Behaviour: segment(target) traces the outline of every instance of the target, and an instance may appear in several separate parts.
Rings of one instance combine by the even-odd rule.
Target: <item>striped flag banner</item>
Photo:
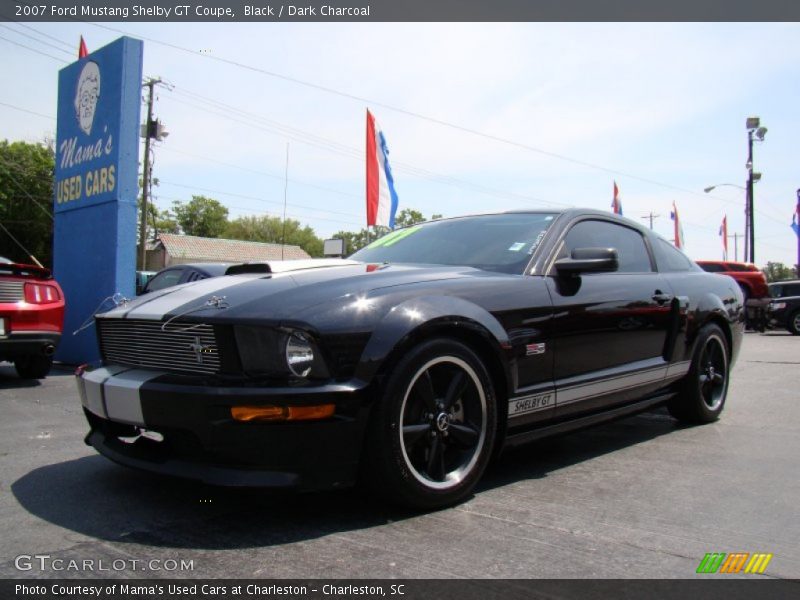
[[[613,213],[623,216],[623,212],[619,193],[619,189],[615,180],[613,183],[613,194],[612,207]]]
[[[371,112],[367,109],[366,148],[366,187],[367,209],[367,226],[385,226],[393,229],[395,225],[395,217],[398,206],[398,197],[394,187],[394,181],[388,158],[389,152],[384,135],[377,122]]]
[[[720,228],[719,233],[721,240],[723,251],[723,260],[728,261],[728,245],[727,222],[727,217],[728,216],[724,215]]]
[[[678,211],[674,201],[672,205],[672,210],[670,216],[674,223],[674,245],[678,248],[684,248],[685,243],[682,226],[680,222]]]

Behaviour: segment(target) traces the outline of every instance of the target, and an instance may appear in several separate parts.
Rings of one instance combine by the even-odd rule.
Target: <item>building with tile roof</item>
[[[171,265],[202,262],[228,262],[235,263],[274,260],[291,260],[312,258],[301,247],[294,245],[286,245],[238,240],[234,240],[162,233],[154,243],[150,244],[147,263],[148,270],[157,270]]]

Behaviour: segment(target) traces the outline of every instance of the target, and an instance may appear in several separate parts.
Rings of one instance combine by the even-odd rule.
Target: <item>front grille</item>
[[[220,358],[214,331],[212,325],[172,322],[166,326],[166,331],[162,331],[163,322],[120,319],[96,319],[103,359],[108,363],[169,371],[211,374],[220,372]]]
[[[0,281],[0,303],[15,303],[24,300],[24,282],[18,281]]]

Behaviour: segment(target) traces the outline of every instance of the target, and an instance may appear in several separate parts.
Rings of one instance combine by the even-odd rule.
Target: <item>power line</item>
[[[253,127],[252,120],[256,119],[267,123],[272,127],[277,128],[279,133],[306,144],[348,157],[363,160],[365,155],[363,151],[279,122],[188,90],[175,89],[174,93],[191,97],[196,100],[208,104],[217,109],[237,112],[249,120],[243,121],[234,117],[228,113],[222,113],[182,100],[171,98],[172,100],[191,107]],[[393,161],[393,165],[397,171],[405,172],[426,179],[446,184],[450,183],[454,185],[483,193],[500,197],[509,197],[522,200],[567,207],[571,205],[487,187],[434,172],[399,161]],[[703,196],[725,203],[738,206],[736,201],[712,195]],[[781,221],[757,208],[756,213],[781,224]],[[274,132],[273,128],[261,127],[269,131]],[[699,192],[691,192],[699,195]]]
[[[10,43],[36,53],[58,61],[67,64],[69,61],[56,57],[52,55],[30,47],[15,41],[9,39],[2,36],[0,36],[0,40],[3,40]]]
[[[200,56],[212,60],[320,91],[363,103],[379,107],[490,140],[593,169],[625,177],[658,186],[694,195],[703,196],[700,192],[607,167],[546,150],[494,135],[396,106],[333,88],[272,71],[230,59],[208,54],[200,54],[191,49],[150,37],[137,34],[141,38],[150,42],[196,56]],[[70,20],[86,23],[99,28],[125,35],[130,33],[116,28],[75,18]],[[569,205],[549,202],[558,205],[567,206]],[[537,201],[549,203],[538,198]],[[719,197],[715,199],[725,201]]]
[[[0,23],[0,27],[2,27],[18,35],[37,43],[42,44],[49,47],[61,52],[71,55],[72,53],[60,47],[45,41],[41,40],[35,38],[30,35],[12,28],[7,25]]]
[[[221,190],[212,189],[194,185],[188,185],[162,179],[158,182],[170,185],[197,191],[202,191],[215,194],[220,194],[274,204],[282,204],[281,202],[269,200],[261,197],[242,194]],[[320,209],[316,207],[293,203],[289,203],[288,206],[305,209],[326,213],[349,217],[360,218],[360,215],[329,210],[327,209]],[[293,182],[295,181],[289,178],[289,181]]]
[[[360,226],[360,224],[353,221],[348,221],[316,216],[318,215],[307,215],[295,213],[287,213],[287,216],[298,219],[311,219],[348,225],[353,225]],[[261,210],[251,207],[247,207],[232,205],[226,203],[225,207],[245,211],[251,214],[256,215],[264,213],[268,215],[272,215],[279,218],[281,214],[265,210]],[[156,194],[157,199],[163,199],[184,202],[185,198],[161,194]],[[274,202],[263,200],[261,201],[273,203]]]
[[[395,170],[444,185],[449,185],[492,196],[556,206],[571,207],[572,205],[490,187],[434,172],[399,161],[393,161],[393,166]],[[277,124],[283,130],[278,133],[304,144],[317,147],[327,151],[360,161],[364,160],[364,151],[349,147],[327,139],[288,126]],[[248,120],[244,121],[226,113],[222,113],[175,98],[171,100],[242,124],[275,133],[271,127],[254,125],[252,118],[264,119],[258,115],[237,109],[234,110],[248,116]]]
[[[204,160],[224,166],[282,180],[284,178],[276,174],[261,170],[253,169],[220,160],[191,153],[165,146],[161,149],[203,160]],[[351,193],[345,192],[331,188],[326,187],[293,178],[290,178],[290,181],[297,184],[349,197],[361,198],[361,196]],[[164,180],[159,178],[159,182]]]
[[[11,180],[20,190],[24,194],[45,212],[50,219],[53,220],[53,214],[49,211],[37,200],[11,175],[10,171],[6,170],[6,174]],[[5,160],[0,159],[7,168]]]
[[[0,226],[11,239],[35,262],[38,266],[43,268],[43,266],[36,258],[33,254],[28,251],[25,247],[0,221]]]
[[[168,42],[150,37],[139,35],[142,39],[186,53],[250,71],[365,104],[379,107],[445,127],[514,147],[574,164],[662,187],[694,195],[707,197],[701,192],[640,176],[571,157],[474,129],[383,102],[308,81],[230,59],[208,54],[200,54],[190,49]],[[126,35],[129,33],[119,29],[96,23],[89,23],[94,26]]]
[[[63,46],[72,53],[74,46],[62,40],[51,35],[29,26],[24,23],[16,21],[12,21],[17,25],[33,32],[40,36],[45,37],[52,40],[57,42]]]
[[[44,118],[52,120],[56,120],[56,118],[52,116],[43,114],[10,104],[2,102],[0,102],[0,106],[4,106],[10,108],[30,114]]]

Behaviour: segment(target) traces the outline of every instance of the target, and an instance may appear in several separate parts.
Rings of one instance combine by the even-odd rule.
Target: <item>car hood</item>
[[[316,306],[351,297],[367,297],[378,290],[393,287],[491,274],[474,268],[460,266],[378,265],[344,261],[337,265],[327,261],[318,267],[264,274],[246,274],[217,277],[169,288],[145,295],[98,316],[98,318],[121,318],[155,320],[185,317],[212,319],[261,322],[265,319],[289,319]]]

